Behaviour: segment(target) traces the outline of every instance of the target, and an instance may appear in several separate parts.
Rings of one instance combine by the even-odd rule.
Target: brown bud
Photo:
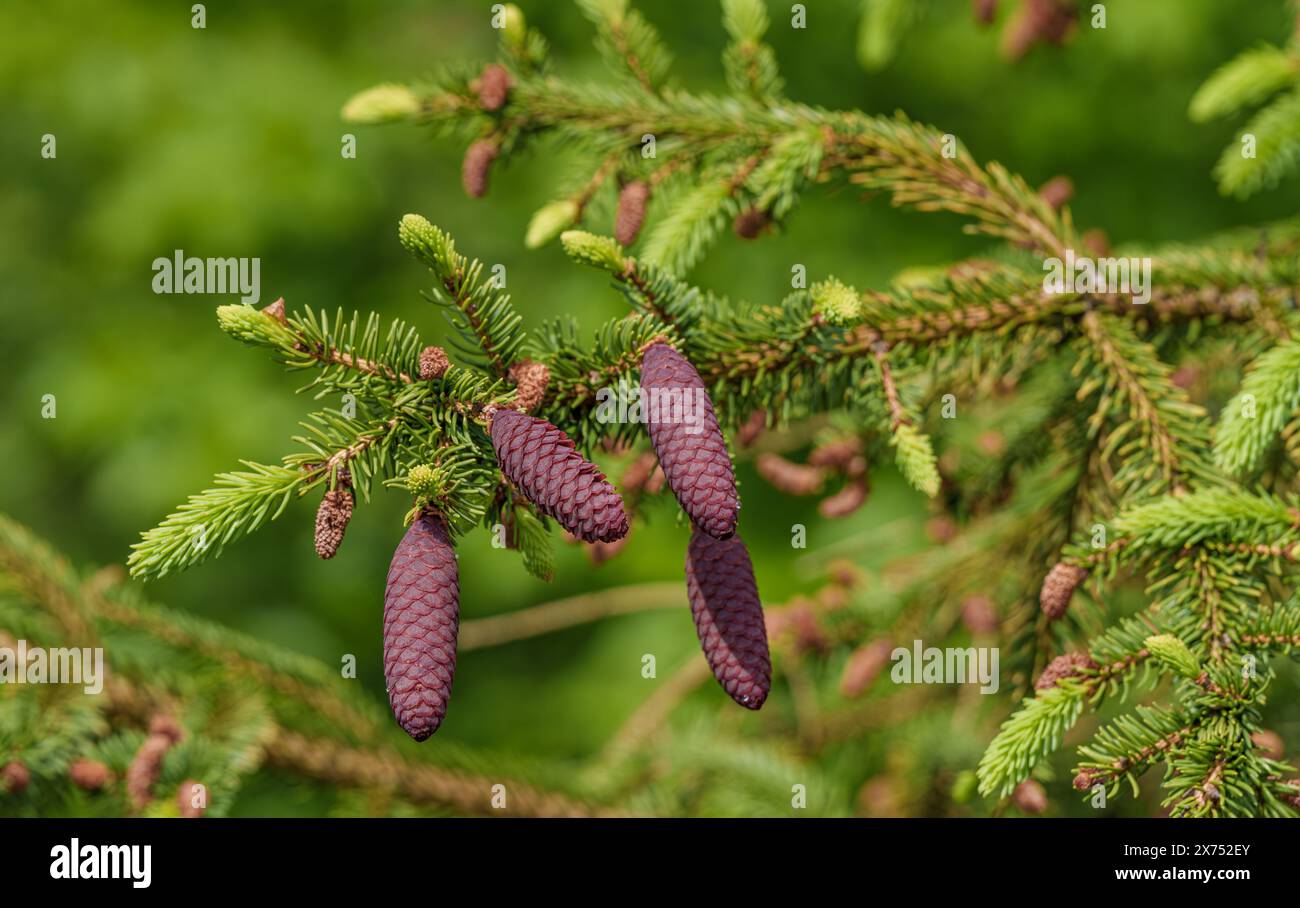
[[[972,0],[972,10],[978,24],[986,26],[992,23],[996,17],[997,11],[998,0]]]
[[[855,698],[861,695],[872,683],[889,662],[894,647],[890,640],[883,638],[878,638],[861,646],[851,654],[843,670],[839,685],[840,694],[848,698]]]
[[[181,783],[177,790],[177,802],[179,814],[182,818],[201,818],[206,811],[206,794],[203,790],[202,784],[192,779],[189,779]],[[203,801],[203,804],[195,804],[196,800]]]
[[[418,366],[420,380],[427,381],[441,379],[450,367],[450,362],[446,353],[442,348],[435,346],[427,346],[420,352]]]
[[[845,471],[852,465],[854,460],[861,453],[861,441],[855,437],[845,437],[830,441],[813,449],[809,456],[808,461],[810,465],[834,470]]]
[[[73,783],[84,790],[91,792],[99,791],[107,785],[112,779],[112,772],[106,765],[98,761],[85,758],[78,758],[71,763],[68,770],[69,777]]]
[[[829,519],[834,519],[846,517],[854,513],[866,503],[869,493],[869,484],[863,479],[859,478],[849,482],[836,493],[824,499],[819,503],[818,510],[821,515]]]
[[[277,320],[282,323],[286,323],[287,319],[285,305],[283,296],[262,309],[263,313]]]
[[[462,171],[462,180],[465,191],[472,199],[481,197],[487,193],[489,172],[492,164],[499,152],[499,147],[493,140],[481,139],[470,145],[463,160]]]
[[[509,378],[516,383],[516,397],[515,401],[517,408],[524,412],[534,411],[543,401],[549,380],[549,369],[543,364],[524,359],[511,366],[508,372]]]
[[[638,180],[625,184],[620,191],[616,213],[614,235],[618,243],[624,246],[630,245],[636,240],[643,225],[651,189],[647,182]]]
[[[15,760],[6,764],[0,771],[0,786],[8,795],[17,795],[25,791],[30,783],[31,776],[29,771],[25,765]]]
[[[335,556],[340,546],[354,509],[354,497],[351,491],[345,488],[339,487],[325,493],[317,510],[314,541],[316,552],[320,558],[327,560]]]
[[[1013,803],[1021,810],[1028,814],[1039,815],[1046,811],[1048,804],[1046,792],[1040,783],[1032,779],[1027,779],[1018,785],[1011,795]]]
[[[1072,197],[1074,193],[1074,184],[1068,176],[1060,175],[1051,179],[1040,187],[1039,194],[1050,207],[1059,211]]]
[[[1084,768],[1075,776],[1072,782],[1072,787],[1078,791],[1088,791],[1099,781],[1103,779],[1105,775],[1105,771],[1095,768]]]
[[[1271,730],[1263,729],[1252,734],[1250,739],[1261,752],[1263,756],[1269,759],[1280,760],[1284,752],[1284,743],[1280,735]]]
[[[755,464],[758,473],[774,487],[785,494],[801,496],[813,494],[820,490],[824,477],[823,471],[819,468],[792,462],[774,453],[759,454]]]
[[[1111,252],[1111,246],[1108,236],[1104,230],[1098,229],[1090,229],[1083,234],[1080,240],[1081,244],[1092,256],[1100,258],[1109,256]]]
[[[961,607],[961,619],[963,624],[970,633],[977,636],[994,634],[998,630],[1000,621],[996,607],[992,599],[985,595],[971,595],[964,600]]]
[[[1057,620],[1063,616],[1068,608],[1072,597],[1079,584],[1087,577],[1088,571],[1081,567],[1058,561],[1052,568],[1043,583],[1040,593],[1040,602],[1043,612],[1052,620]]]
[[[477,86],[479,101],[482,108],[487,111],[494,112],[499,110],[505,105],[512,82],[509,72],[502,66],[498,64],[490,64],[484,69],[477,82]]]
[[[762,410],[753,410],[737,431],[736,440],[740,447],[748,447],[754,443],[766,428],[766,412]]]
[[[755,239],[770,225],[770,217],[765,211],[752,207],[744,210],[737,214],[733,221],[733,230],[736,235],[745,239]]]
[[[1036,681],[1034,686],[1036,690],[1043,690],[1055,686],[1061,679],[1079,677],[1087,671],[1097,668],[1096,664],[1086,652],[1070,652],[1056,657],[1050,662]]]

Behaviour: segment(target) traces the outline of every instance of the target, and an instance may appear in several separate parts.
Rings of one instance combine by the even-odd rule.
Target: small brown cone
[[[512,80],[508,71],[502,66],[498,64],[490,64],[484,69],[477,82],[478,95],[480,104],[483,109],[490,112],[498,111],[506,104]]]
[[[755,239],[770,225],[770,216],[765,212],[759,209],[751,207],[744,210],[737,214],[733,221],[733,230],[736,235],[744,239]]]
[[[15,760],[6,764],[0,771],[0,788],[9,795],[17,795],[25,791],[30,783],[30,772],[24,764]]]
[[[992,599],[984,595],[971,595],[964,600],[961,607],[961,617],[963,624],[972,635],[979,636],[985,636],[993,634],[998,630],[1000,621],[996,607]]]
[[[89,792],[96,792],[107,786],[112,779],[112,771],[102,762],[85,758],[78,758],[70,764],[68,771],[71,781],[80,788]]]
[[[1047,204],[1055,210],[1060,210],[1073,196],[1075,189],[1073,182],[1068,176],[1060,175],[1051,179],[1039,189],[1039,194]]]
[[[870,488],[865,479],[859,478],[849,482],[836,493],[822,500],[818,507],[819,513],[824,517],[831,519],[837,519],[849,516],[854,513],[864,505],[868,499]]]
[[[1278,760],[1282,759],[1284,752],[1284,742],[1280,735],[1273,731],[1264,729],[1251,734],[1251,742],[1261,751],[1263,756],[1269,759]]]
[[[142,810],[153,798],[152,788],[158,780],[165,755],[179,739],[179,731],[170,720],[156,720],[151,726],[151,732],[137,751],[126,773],[125,782],[128,799],[135,810]]]
[[[1052,568],[1043,583],[1040,593],[1040,602],[1042,610],[1051,620],[1058,620],[1065,614],[1075,591],[1081,582],[1086,578],[1088,571],[1081,567],[1058,561]]]
[[[849,470],[861,453],[861,443],[859,439],[852,437],[846,437],[833,440],[818,446],[812,450],[808,458],[809,465],[843,472]]]
[[[992,24],[996,16],[997,12],[998,0],[972,0],[972,9],[975,17],[978,24],[986,26]]]
[[[716,679],[735,702],[751,710],[760,709],[770,692],[771,665],[763,611],[748,551],[738,536],[721,541],[695,527],[688,547],[686,570],[688,597],[701,646]]]
[[[316,552],[320,558],[327,560],[334,557],[340,546],[353,512],[355,501],[351,491],[341,487],[326,492],[318,508],[316,519],[314,540]]]
[[[1090,670],[1097,668],[1096,664],[1086,652],[1070,652],[1056,657],[1050,662],[1036,681],[1034,686],[1036,690],[1043,690],[1057,685],[1058,681],[1068,678],[1078,677]]]
[[[861,646],[851,654],[842,672],[839,685],[840,693],[847,698],[856,698],[866,691],[889,662],[894,646],[888,638],[878,638]]]
[[[283,324],[287,322],[287,318],[285,305],[283,296],[262,309],[262,312],[268,316],[273,318]]]
[[[616,214],[614,235],[619,245],[628,246],[635,242],[643,225],[650,194],[650,187],[647,182],[638,180],[630,182],[623,186],[620,192]]]
[[[824,481],[824,472],[820,468],[792,462],[774,453],[763,453],[756,458],[755,465],[758,473],[779,491],[789,495],[800,496],[812,495],[820,491]]]
[[[524,412],[532,412],[543,402],[549,381],[549,369],[543,364],[528,360],[521,360],[510,367],[508,374],[510,378],[516,385],[516,407]]]
[[[462,167],[462,180],[465,191],[471,198],[479,198],[487,193],[490,168],[499,151],[499,147],[493,140],[481,139],[470,145],[466,152]]]
[[[766,412],[762,410],[753,410],[740,427],[736,436],[736,440],[740,447],[746,448],[753,444],[766,429]]]
[[[1028,814],[1037,815],[1044,813],[1048,806],[1046,791],[1040,783],[1032,779],[1027,779],[1018,785],[1011,795],[1013,803],[1021,810]]]
[[[202,784],[192,779],[188,779],[178,786],[176,797],[180,818],[201,818],[206,811],[206,791]]]
[[[450,367],[450,362],[445,350],[436,346],[427,346],[420,352],[418,367],[420,379],[426,381],[441,379]]]

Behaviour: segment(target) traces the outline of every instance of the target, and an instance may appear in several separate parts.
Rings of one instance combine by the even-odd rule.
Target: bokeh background
[[[291,305],[370,309],[414,323],[429,343],[445,336],[444,319],[418,296],[429,277],[396,243],[397,219],[413,210],[451,231],[469,255],[505,264],[517,306],[529,324],[570,312],[591,327],[623,310],[620,299],[595,272],[569,264],[557,246],[525,252],[521,240],[530,213],[551,198],[558,160],[538,153],[497,171],[488,199],[469,201],[459,188],[460,143],[440,143],[417,128],[345,128],[338,112],[351,93],[379,82],[417,80],[439,61],[489,58],[495,53],[487,0],[207,3],[207,28],[192,29],[190,3],[21,1],[0,5],[0,365],[0,507],[82,563],[121,564],[136,536],[241,458],[273,463],[287,451],[309,401],[292,393],[301,381],[218,331],[213,308],[233,298],[153,294],[151,261],[172,254],[261,257],[262,305],[283,294]],[[1237,124],[1192,125],[1185,111],[1194,89],[1214,68],[1254,42],[1283,40],[1290,22],[1283,0],[1112,0],[1105,31],[1083,30],[1066,48],[1039,48],[1015,66],[1000,59],[997,33],[977,28],[965,0],[935,0],[886,70],[868,74],[855,61],[857,3],[810,0],[807,30],[788,28],[788,4],[771,4],[773,44],[792,98],[820,105],[885,113],[899,109],[958,135],[979,159],[1000,161],[1036,184],[1063,173],[1075,181],[1075,221],[1107,230],[1113,242],[1182,240],[1295,212],[1296,190],[1288,186],[1245,203],[1219,197],[1209,171]],[[449,718],[430,748],[461,743],[538,759],[577,760],[596,751],[650,690],[639,674],[641,653],[656,652],[663,667],[680,665],[698,646],[687,612],[657,610],[463,656]],[[361,683],[383,698],[379,653],[383,582],[407,496],[381,492],[373,506],[360,508],[337,559],[322,564],[311,551],[312,504],[304,502],[215,561],[151,585],[151,597],[336,664],[343,652],[358,655]],[[846,192],[808,196],[783,233],[752,244],[728,237],[695,273],[699,283],[737,297],[776,300],[787,289],[791,261],[861,287],[880,286],[904,267],[939,264],[981,249],[950,217],[901,212]],[[828,558],[849,556],[870,569],[923,544],[924,503],[885,468],[875,469],[872,502],[846,521],[823,522],[811,500],[781,498],[744,467],[745,531],[765,598],[777,601],[813,586]],[[462,548],[463,615],[473,619],[608,586],[679,581],[686,532],[659,506],[618,559],[594,569],[581,550],[561,544],[555,582],[540,584],[479,531]],[[676,78],[686,87],[724,91],[719,54],[726,40],[715,3],[656,0],[639,5],[674,50]],[[588,22],[568,3],[521,0],[526,15],[552,42],[553,58],[565,74],[603,78]],[[235,814],[314,813],[330,806],[319,790],[262,780],[242,793]],[[865,745],[844,758],[862,760],[864,778],[889,756]],[[790,549],[792,523],[810,527],[808,550]],[[340,156],[341,135],[352,130],[359,140],[356,160]],[[42,396],[56,395],[57,419],[41,419]],[[41,136],[57,137],[57,159],[41,158]],[[952,742],[978,757],[983,741]]]

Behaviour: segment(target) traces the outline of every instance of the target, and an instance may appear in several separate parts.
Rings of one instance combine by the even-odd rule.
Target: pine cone
[[[1052,178],[1039,189],[1039,194],[1050,207],[1058,211],[1067,203],[1074,193],[1074,184],[1068,176],[1059,175]]]
[[[753,444],[766,429],[767,415],[764,410],[753,410],[739,429],[736,435],[736,440],[740,447],[746,448]]]
[[[450,367],[450,362],[446,353],[442,348],[435,346],[428,346],[421,351],[418,362],[418,370],[420,379],[426,381],[441,379]]]
[[[759,209],[751,207],[742,211],[736,215],[733,221],[733,230],[736,235],[745,239],[756,239],[770,223],[770,218],[767,213]]]
[[[759,455],[755,462],[756,471],[777,490],[789,495],[802,496],[814,494],[821,489],[824,479],[824,471],[818,467],[792,462],[774,453],[764,453]]]
[[[763,612],[748,551],[739,537],[719,540],[695,528],[689,545],[686,566],[688,596],[702,648],[714,675],[731,698],[741,705],[754,710],[761,708],[770,690],[771,666]]]
[[[177,802],[180,818],[201,818],[206,811],[206,807],[194,805],[195,788],[202,784],[192,779],[186,779],[177,789]]]
[[[634,243],[643,225],[650,193],[650,185],[644,181],[633,181],[623,186],[620,192],[616,214],[614,236],[618,243],[625,247]]]
[[[491,436],[502,472],[542,511],[555,519],[566,529],[588,542],[610,542],[625,536],[628,530],[628,520],[620,497],[599,469],[576,451],[573,441],[562,431],[548,422],[508,409],[495,411],[491,420]]]
[[[1040,593],[1040,602],[1043,612],[1052,620],[1057,620],[1063,616],[1068,608],[1072,597],[1078,586],[1088,574],[1087,569],[1059,561],[1052,568],[1043,583]]]
[[[1046,792],[1040,783],[1032,779],[1027,779],[1018,785],[1011,795],[1012,800],[1018,808],[1027,813],[1035,815],[1041,814],[1046,811],[1048,804]]]
[[[445,715],[456,667],[456,645],[459,622],[459,587],[457,558],[443,518],[435,513],[423,513],[411,524],[394,553],[387,579],[384,613],[384,672],[390,704],[399,725],[416,741],[424,741],[437,730]]]
[[[536,409],[543,401],[549,381],[549,371],[545,364],[526,359],[513,364],[508,371],[509,378],[516,384],[515,406],[523,412],[530,412]]]
[[[1055,686],[1059,680],[1066,678],[1077,677],[1085,671],[1096,668],[1096,664],[1086,652],[1070,652],[1056,657],[1049,663],[1037,680],[1034,685],[1036,690],[1043,690]]]
[[[888,638],[878,638],[863,645],[853,652],[846,663],[841,676],[839,687],[841,694],[847,698],[856,698],[866,690],[890,661],[894,646]]]
[[[486,195],[490,168],[500,149],[493,140],[483,139],[472,143],[467,150],[462,165],[462,180],[465,191],[471,198],[478,198]]]
[[[669,486],[685,512],[698,527],[715,538],[724,539],[735,533],[739,505],[732,462],[711,402],[698,372],[680,353],[665,344],[655,343],[648,348],[643,357],[641,374],[641,398],[646,414],[648,432]],[[688,423],[681,417],[692,414],[694,419]],[[675,399],[676,412],[666,403]]]
[[[163,759],[175,742],[171,736],[163,733],[155,734],[151,733],[141,745],[127,771],[125,780],[128,799],[136,810],[143,809],[153,798],[152,790],[160,775]]]
[[[0,771],[0,785],[8,795],[17,795],[25,791],[30,783],[30,773],[25,765],[14,760],[5,765]]]
[[[836,493],[822,500],[818,507],[819,513],[824,517],[831,519],[843,518],[852,514],[862,507],[867,501],[870,489],[868,483],[863,479],[856,479],[848,483]]]
[[[478,80],[478,95],[480,104],[483,109],[490,112],[498,111],[505,105],[512,82],[509,72],[502,66],[498,64],[489,64],[483,71]]]
[[[992,599],[985,595],[976,594],[966,598],[961,605],[961,618],[964,625],[970,633],[977,636],[993,634],[999,629],[1000,621],[996,607]]]
[[[315,527],[315,550],[319,557],[327,560],[334,557],[342,541],[354,509],[354,496],[350,491],[341,487],[326,492],[318,508]]]
[[[844,437],[827,442],[814,448],[808,458],[808,464],[814,466],[841,471],[847,471],[861,453],[861,440],[855,437]]]
[[[89,792],[94,792],[102,789],[112,780],[112,772],[106,765],[98,761],[85,758],[79,758],[71,763],[68,771],[71,781],[80,788]]]

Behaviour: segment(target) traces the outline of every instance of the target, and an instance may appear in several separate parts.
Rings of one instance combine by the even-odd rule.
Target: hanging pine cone
[[[1088,574],[1087,569],[1059,561],[1052,568],[1043,583],[1040,593],[1040,602],[1042,610],[1051,620],[1057,620],[1063,616],[1068,608],[1072,597],[1078,586]]]
[[[866,503],[870,492],[870,487],[865,479],[859,478],[849,482],[837,492],[819,502],[818,510],[821,515],[829,519],[836,519],[849,516],[854,513]]]
[[[328,560],[334,557],[338,550],[353,512],[355,500],[351,491],[342,487],[325,492],[317,511],[314,538],[316,552],[320,558]]]
[[[655,343],[643,355],[640,384],[642,405],[645,409],[649,435],[667,481],[682,508],[695,525],[715,538],[724,539],[735,533],[739,504],[732,462],[711,401],[699,374],[686,358],[667,344]],[[682,418],[687,412],[695,417],[689,422]],[[668,401],[675,401],[678,408],[675,414]]]
[[[643,224],[650,193],[649,183],[637,180],[624,185],[620,191],[615,220],[614,237],[620,245],[627,246],[635,242]]]
[[[136,810],[143,809],[153,799],[152,790],[159,777],[164,756],[182,738],[182,731],[179,725],[168,716],[160,715],[151,720],[149,734],[136,753],[127,771],[125,779],[127,797]]]
[[[497,144],[490,139],[482,139],[475,142],[469,146],[464,157],[462,167],[462,180],[465,191],[471,198],[479,198],[486,194],[490,168],[499,151]]]
[[[494,112],[505,106],[512,81],[508,71],[502,66],[498,64],[489,64],[483,71],[478,80],[477,86],[479,101],[482,108],[487,111]]]
[[[416,741],[423,741],[436,731],[445,716],[456,665],[456,645],[459,622],[459,589],[457,557],[442,516],[427,511],[416,518],[395,550],[387,579],[384,613],[384,672],[390,704],[399,725]]]
[[[777,490],[789,495],[798,496],[812,495],[821,490],[825,477],[823,470],[819,467],[793,462],[775,453],[766,452],[759,455],[755,462],[756,471]]]
[[[80,788],[89,792],[95,792],[104,788],[112,780],[112,772],[106,765],[100,762],[86,758],[78,758],[70,764],[68,771],[71,781]]]
[[[563,431],[546,421],[507,408],[492,414],[490,432],[502,472],[531,501],[568,531],[588,542],[610,542],[625,536],[628,530],[628,519],[620,497],[601,471],[577,452],[573,442]]]
[[[770,690],[771,666],[763,612],[749,555],[743,542],[736,536],[721,541],[695,528],[689,545],[686,566],[688,596],[702,648],[715,677],[735,702],[752,710],[761,708]]]

